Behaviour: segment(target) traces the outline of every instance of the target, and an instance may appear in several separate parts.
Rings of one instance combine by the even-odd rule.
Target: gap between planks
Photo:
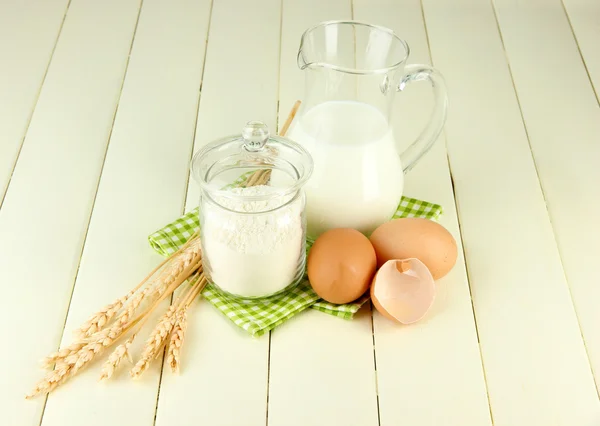
[[[461,248],[463,256],[467,283],[469,291],[471,310],[473,318],[477,341],[479,356],[485,388],[491,424],[494,425],[494,419],[490,396],[486,370],[481,346],[479,328],[475,311],[472,288],[466,250],[465,248],[463,235],[459,203],[456,194],[452,166],[449,157],[449,152],[447,148],[447,142],[445,128],[439,137],[444,139],[442,139],[446,147],[446,158],[456,213],[457,226],[461,242]],[[432,52],[427,22],[424,9],[423,0],[419,0],[419,4],[421,12],[428,52],[432,66],[436,65],[435,64]]]
[[[193,128],[191,142],[188,165],[190,163],[194,153],[194,142],[196,137],[197,127],[201,96],[202,96],[202,88],[205,69],[212,18],[214,0],[211,0],[209,8],[207,29],[205,41],[205,47],[200,78],[198,94],[195,109],[195,119],[193,123]],[[162,380],[164,372],[164,355],[166,348],[163,351],[163,357],[159,374],[157,392],[153,420],[153,426],[155,426],[158,415],[159,402],[162,385]],[[185,184],[180,211],[182,215],[185,213],[185,208],[191,175],[191,170],[189,170]],[[173,302],[174,295],[171,295],[171,305]],[[201,295],[198,296],[200,299]]]
[[[196,107],[196,112],[192,136],[192,141],[189,156],[189,162],[190,164],[194,154],[194,142],[196,137],[197,129],[198,117],[202,92],[203,83],[208,47],[211,26],[214,0],[211,0],[209,8],[209,14],[206,37],[205,40],[205,52],[202,63],[202,67]],[[186,201],[188,194],[191,175],[191,170],[188,170],[188,177],[185,183],[184,191],[184,195],[180,209],[182,216],[185,212]]]
[[[376,357],[376,353],[375,330],[374,325],[373,312],[374,306],[371,300],[369,300],[370,313],[371,327],[372,340],[373,348],[373,359],[375,386],[376,401],[377,413],[377,417],[378,425],[381,426],[380,402],[379,401],[379,386],[377,366]]]
[[[50,57],[48,61],[40,84],[29,116],[26,123],[25,130],[22,137],[13,163],[11,172],[2,196],[0,196],[0,209],[1,209],[7,193],[8,193],[9,187],[25,141],[33,116],[35,110],[51,64],[66,18],[70,5],[72,0],[68,0],[54,43],[51,52]]]
[[[373,363],[375,386],[376,407],[377,413],[377,424],[381,426],[381,415],[380,411],[379,390],[379,384],[377,367],[376,344],[375,333],[374,316],[373,318],[374,311],[374,307],[371,300],[369,300],[370,320],[371,328],[371,332],[373,351]],[[350,0],[350,9],[351,19],[355,21],[355,7],[354,0]],[[354,56],[355,60],[355,67],[357,54],[356,49],[356,33],[354,33],[354,46],[355,52]]]
[[[599,106],[600,106],[600,97],[595,87],[581,48],[577,37],[569,14],[564,2],[564,0],[560,0],[560,4],[565,15],[571,31],[572,35],[577,47],[578,52],[592,89],[594,93]],[[600,389],[599,394],[600,396]]]
[[[64,336],[65,329],[78,277],[81,264],[81,260],[84,250],[89,230],[91,219],[93,213],[105,163],[116,118],[127,72],[138,26],[142,7],[144,0],[140,0],[140,4],[129,50],[122,79],[117,102],[111,124],[111,128],[108,135],[107,145],[104,154],[93,198],[85,232],[78,259],[78,263],[69,298],[63,324],[63,328],[58,341],[57,350],[60,348],[62,340]],[[44,401],[40,417],[39,425],[42,425],[49,394],[44,395]],[[67,12],[65,12],[65,16],[61,25],[61,32],[66,16]],[[68,1],[70,6],[71,0]],[[56,47],[56,42],[53,52]]]
[[[275,122],[277,133],[279,133],[279,118],[281,103],[280,99],[281,87],[281,71],[282,49],[283,19],[284,0],[280,0],[280,16],[279,37],[278,66],[277,100]],[[269,408],[270,386],[270,371],[272,335],[273,330],[269,330],[269,333],[267,349],[267,367],[266,390],[265,424],[268,426],[269,422]]]
[[[561,248],[556,238],[556,230],[548,206],[547,196],[540,175],[537,162],[534,155],[529,132],[527,124],[524,116],[521,102],[515,82],[511,63],[509,59],[494,0],[490,0],[491,6],[509,73],[524,130],[526,136],[532,162],[543,198],[546,211],[552,230],[553,240],[559,254],[560,264],[564,279],[567,285],[570,300],[577,322],[579,332],[585,351],[589,369],[593,379],[599,398],[600,396],[600,389],[598,381],[594,374],[590,355],[581,325],[580,317],[575,305],[572,290],[565,270],[562,252]],[[582,61],[588,79],[596,97],[596,100],[600,102],[595,91],[594,86],[592,81],[572,26],[567,12],[564,6],[563,0],[559,0],[566,17],[580,57]]]
[[[471,306],[475,329],[482,371],[489,411],[491,424],[494,425],[494,419],[487,379],[487,376],[482,352],[479,332],[472,294],[471,284],[466,251],[464,244],[461,244],[461,249],[465,265],[465,270],[469,291]],[[459,213],[459,204],[456,195],[452,170],[448,156],[448,152],[446,150],[446,159],[448,164],[448,168],[450,176],[450,181],[455,203],[455,207],[457,212],[457,221],[459,233],[462,242],[462,227]],[[444,142],[446,142],[445,136],[445,132],[443,132],[444,138]]]

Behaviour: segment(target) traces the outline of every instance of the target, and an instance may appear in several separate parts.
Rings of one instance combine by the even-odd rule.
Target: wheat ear
[[[145,321],[160,302],[169,295],[164,293],[159,300],[135,319],[124,325],[117,323],[106,329],[98,332],[87,338],[83,342],[78,342],[59,352],[52,359],[55,364],[55,369],[47,374],[35,387],[34,390],[25,397],[29,399],[41,394],[49,393],[75,375],[80,370],[92,361],[94,357],[110,346],[128,331],[137,324]],[[181,277],[174,282],[169,288],[170,292],[174,291],[195,269],[200,267],[200,262],[197,262],[182,271]]]
[[[184,341],[185,333],[187,326],[187,310],[183,309],[177,313],[177,318],[169,340],[167,351],[167,363],[170,367],[173,373],[179,373],[180,367],[180,355],[181,347]]]
[[[77,352],[83,348],[87,343],[84,339],[83,341],[78,341],[49,355],[41,361],[42,368],[49,369],[53,367],[56,363],[70,355]]]
[[[76,352],[73,352],[61,359],[57,360],[55,369],[47,374],[34,388],[34,389],[26,398],[32,398],[38,395],[50,392],[76,374],[83,368],[89,364],[94,358],[106,348],[112,345],[123,333],[123,327],[112,327],[95,334],[95,339],[84,346]]]
[[[135,332],[131,337],[128,338],[125,342],[121,344],[113,351],[104,364],[101,371],[100,382],[109,379],[114,373],[121,363],[124,358],[128,358],[132,362],[131,356],[129,350],[131,345],[133,341],[137,335]]]
[[[133,378],[138,378],[146,371],[152,361],[160,351],[173,327],[176,308],[172,304],[169,309],[160,320],[150,335],[143,350],[140,360],[135,364],[130,373]]]
[[[198,269],[195,275],[196,277],[202,273],[202,266],[198,264],[191,265],[192,269],[188,267],[176,281],[168,288],[166,292],[162,294],[158,301],[155,302],[153,306],[148,309],[141,315],[136,318],[138,331],[131,336],[127,341],[116,348],[105,363],[103,367],[100,379],[102,381],[110,378],[118,367],[123,359],[127,356],[130,362],[133,364],[129,350],[131,344],[144,324],[149,318],[151,312],[170,294],[185,280],[190,271],[197,267]]]
[[[172,258],[172,264],[168,265],[162,273],[158,277],[156,286],[152,287],[147,287],[133,297],[123,312],[119,315],[118,320],[121,324],[125,324],[134,316],[135,312],[144,299],[148,298],[153,301],[161,297],[173,282],[177,280],[184,269],[188,267],[191,263],[195,263],[201,255],[200,241],[196,233],[186,244],[189,244],[178,255]]]
[[[147,369],[151,362],[159,353],[174,324],[174,314],[176,309],[176,305],[172,305],[160,320],[148,339],[142,353],[141,359],[135,364],[130,373],[132,377],[137,378]],[[204,274],[201,262],[199,258],[196,262],[189,265],[181,271],[177,279],[149,311],[152,311],[160,301],[170,294],[182,283],[190,278],[190,274],[197,269],[194,277]],[[148,317],[146,317],[143,322],[145,322]]]
[[[103,329],[110,321],[125,305],[131,298],[132,300],[127,309],[121,317],[121,323],[125,324],[144,298],[149,292],[147,288],[142,294],[138,293],[135,298],[132,298],[137,291],[141,288],[165,265],[178,256],[199,236],[196,231],[182,247],[155,267],[140,283],[124,296],[107,305],[89,318],[86,322],[75,331],[74,335],[79,338],[88,337]]]
[[[155,296],[163,293],[166,287],[180,276],[181,272],[191,264],[197,263],[201,256],[201,240],[196,236],[193,240],[188,241],[189,246],[176,257],[173,261],[160,275],[158,279],[158,283],[155,289]]]
[[[206,277],[203,274],[194,284],[183,299],[182,303],[179,305],[175,323],[169,339],[167,350],[167,363],[171,368],[172,372],[178,373],[180,369],[180,364],[181,348],[183,344],[187,325],[187,312],[188,308],[192,302],[200,293],[207,283]]]

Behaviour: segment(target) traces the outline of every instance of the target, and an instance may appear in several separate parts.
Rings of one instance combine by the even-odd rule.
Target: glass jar
[[[306,226],[304,185],[312,173],[313,165],[312,158],[302,146],[284,138],[271,136],[266,125],[260,122],[248,122],[240,136],[224,139],[208,144],[195,154],[191,166],[193,176],[200,186],[200,199],[199,218],[204,272],[209,280],[222,291],[231,295],[247,299],[269,297],[297,285],[303,278],[306,260]]]

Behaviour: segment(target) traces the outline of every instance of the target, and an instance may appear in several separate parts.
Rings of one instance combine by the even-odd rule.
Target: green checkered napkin
[[[207,300],[238,326],[242,328],[254,336],[260,336],[284,322],[300,312],[310,307],[325,313],[346,319],[352,319],[354,315],[369,298],[368,293],[353,303],[339,305],[330,303],[320,298],[312,289],[308,281],[304,280],[296,287],[286,292],[267,299],[246,301],[231,297],[221,292],[215,287],[209,284],[204,290],[202,294]],[[152,234],[148,237],[151,247],[158,253],[166,257],[177,251],[199,227],[198,207]],[[440,205],[412,198],[403,197],[393,218],[418,217],[436,220],[440,217],[443,211]],[[307,251],[312,245],[312,241],[307,240]]]

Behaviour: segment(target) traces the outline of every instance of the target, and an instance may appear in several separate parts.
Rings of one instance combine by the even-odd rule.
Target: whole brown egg
[[[452,235],[441,225],[433,221],[422,218],[400,218],[382,224],[372,233],[370,240],[376,252],[378,268],[389,260],[398,259],[417,258],[426,265],[435,280],[444,276],[453,268],[457,258],[457,245]]]
[[[357,299],[367,291],[374,275],[377,263],[375,251],[368,238],[356,230],[347,228],[336,228],[323,233],[314,243],[308,255],[307,268],[310,283],[317,294],[322,298],[331,303],[341,304],[350,302]]]

